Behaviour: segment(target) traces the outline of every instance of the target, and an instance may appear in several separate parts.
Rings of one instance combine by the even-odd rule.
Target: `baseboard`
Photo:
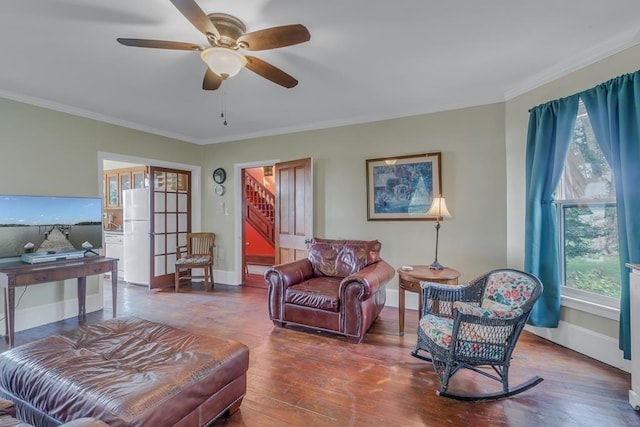
[[[418,310],[419,302],[419,297],[418,293],[405,291],[405,309]],[[386,289],[386,296],[387,298],[385,306],[398,307],[399,305],[399,291],[396,289]]]
[[[528,331],[551,341],[614,367],[618,368],[627,372],[631,372],[631,361],[624,359],[623,353],[618,347],[618,339],[604,335],[568,322],[560,321],[558,328],[541,328],[528,325],[524,328]]]
[[[640,396],[633,390],[629,390],[629,402],[633,409],[637,411],[640,410]]]
[[[78,300],[75,298],[52,303],[31,307],[15,309],[15,325],[14,329],[16,332],[78,316]],[[96,294],[91,294],[86,296],[86,313],[97,311],[103,309],[103,296],[101,292]],[[5,320],[3,317],[2,322],[2,328],[5,329]]]
[[[249,274],[258,275],[264,275],[264,273],[268,267],[269,266],[260,265],[248,264],[247,267],[247,271]]]
[[[236,273],[232,271],[218,270],[214,269],[214,276],[215,282],[228,285],[235,285],[237,286],[241,284],[237,281],[236,277]]]

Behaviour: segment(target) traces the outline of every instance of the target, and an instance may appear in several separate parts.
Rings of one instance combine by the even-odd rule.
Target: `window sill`
[[[561,295],[561,306],[562,306],[581,311],[605,318],[612,320],[619,321],[620,312],[618,308],[596,303],[571,296],[565,295]]]

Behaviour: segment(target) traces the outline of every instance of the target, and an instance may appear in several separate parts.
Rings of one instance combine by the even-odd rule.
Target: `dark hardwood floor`
[[[262,288],[265,289],[267,288],[266,282],[263,275],[261,274],[247,274],[247,275],[243,283],[245,286]]]
[[[540,385],[515,397],[493,402],[469,403],[450,400],[435,395],[439,382],[430,364],[410,356],[415,340],[417,312],[407,311],[407,332],[404,337],[398,337],[398,314],[396,308],[386,307],[361,344],[348,344],[344,338],[329,334],[274,327],[267,315],[266,288],[216,285],[214,292],[204,293],[201,284],[182,288],[178,295],[171,290],[153,291],[134,285],[120,284],[117,316],[134,316],[202,333],[235,339],[244,343],[250,348],[247,394],[238,412],[215,422],[215,426],[579,426],[625,426],[640,425],[640,415],[628,405],[629,374],[525,332],[514,353],[511,382],[517,384],[537,374],[545,379]],[[79,321],[74,318],[16,333],[17,345],[49,335],[75,329]],[[459,372],[450,387],[456,390],[489,390],[488,381],[466,372]],[[109,292],[105,292],[105,310],[87,315],[87,323],[94,323],[112,316]],[[0,348],[7,349],[6,342]]]

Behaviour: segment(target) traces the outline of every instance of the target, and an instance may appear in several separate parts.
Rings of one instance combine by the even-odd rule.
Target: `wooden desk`
[[[422,294],[420,286],[420,281],[428,281],[446,284],[454,285],[458,284],[458,280],[460,273],[456,270],[449,268],[445,268],[442,270],[431,270],[427,265],[412,265],[413,270],[404,270],[401,268],[397,269],[399,277],[399,335],[404,336],[405,304],[405,291],[416,292],[419,296],[419,320],[422,316]]]
[[[86,283],[87,276],[111,272],[113,308],[113,317],[116,318],[117,296],[117,265],[118,259],[99,256],[93,256],[80,259],[57,261],[34,264],[30,264],[19,261],[4,264],[0,264],[0,287],[4,288],[6,325],[5,330],[11,348],[14,342],[15,302],[15,288],[50,282],[62,281],[66,279],[77,278],[78,296],[78,319],[81,321],[85,319]]]

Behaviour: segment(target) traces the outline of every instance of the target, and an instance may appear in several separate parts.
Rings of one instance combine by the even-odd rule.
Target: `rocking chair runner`
[[[508,378],[511,356],[521,332],[537,299],[541,295],[543,287],[539,279],[529,273],[510,269],[501,269],[492,271],[464,285],[451,286],[428,282],[421,282],[423,297],[422,318],[419,323],[417,344],[411,355],[424,360],[431,361],[441,384],[438,395],[455,399],[473,401],[492,400],[511,396],[532,388],[544,379],[536,376],[528,381],[513,388],[509,387]],[[486,394],[461,394],[448,392],[449,379],[461,368],[473,370],[502,384],[502,392]],[[428,352],[430,357],[419,355],[420,350]]]
[[[204,284],[205,292],[209,290],[208,282],[210,277],[212,290],[214,286],[213,267],[214,260],[213,253],[213,249],[215,246],[215,233],[199,232],[201,233],[187,233],[186,240],[186,245],[178,246],[176,250],[177,255],[177,259],[175,263],[175,292],[179,292],[180,280],[183,279],[204,278]],[[203,276],[194,276],[191,269],[204,269]],[[184,270],[189,270],[189,275],[183,275],[179,274]]]

